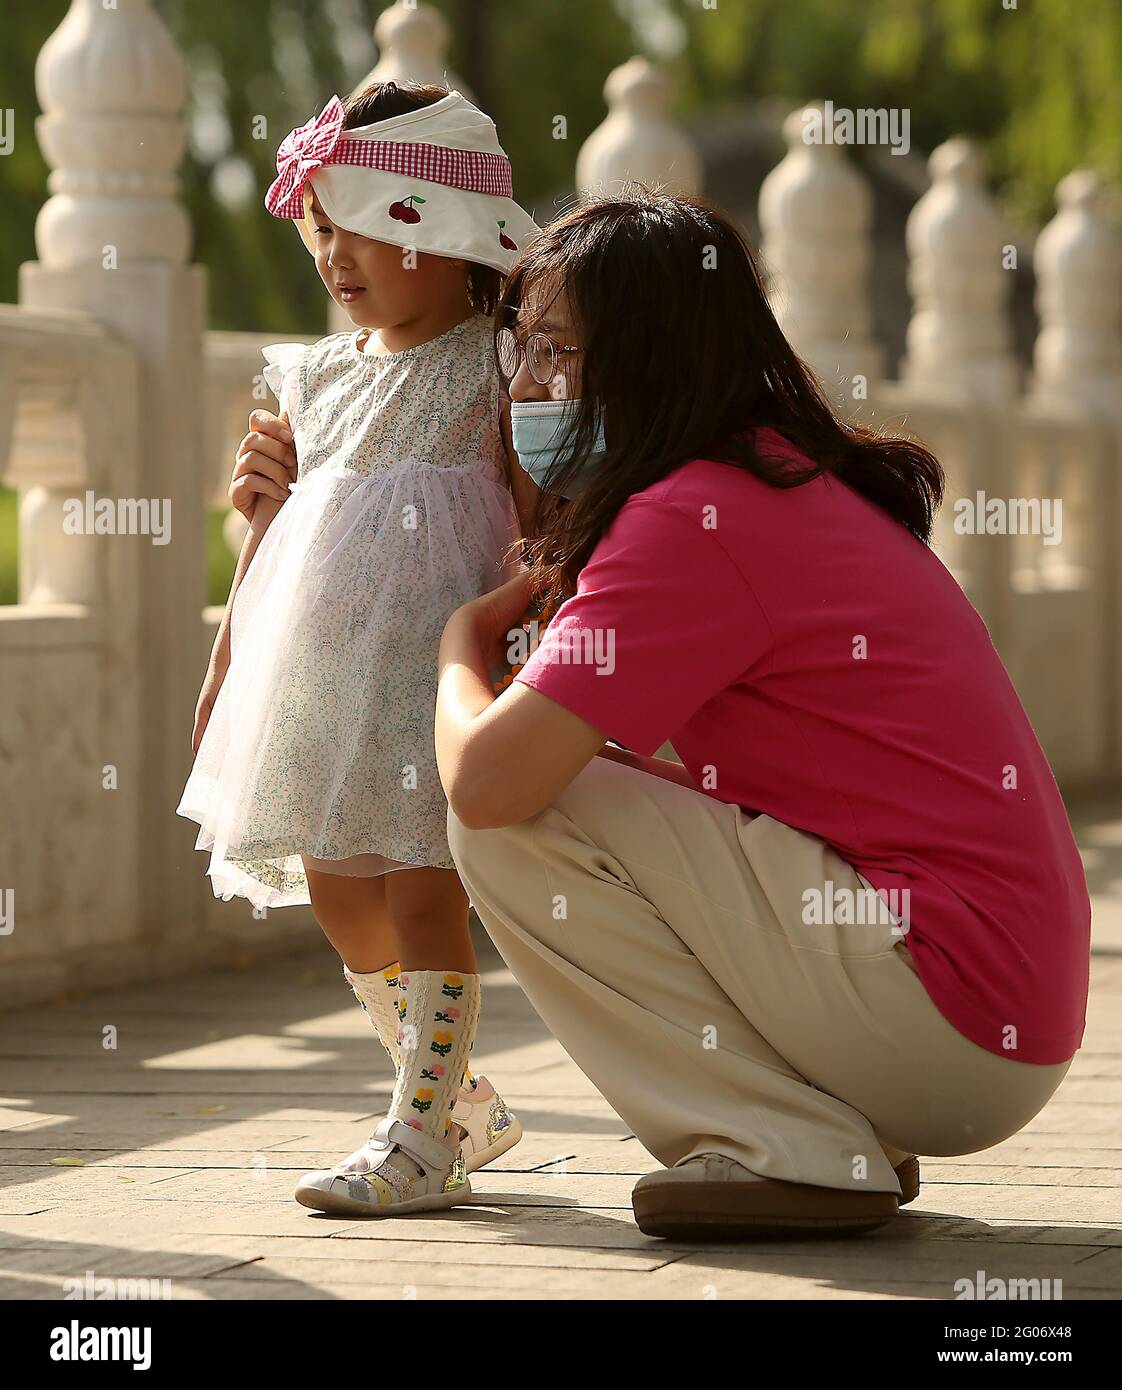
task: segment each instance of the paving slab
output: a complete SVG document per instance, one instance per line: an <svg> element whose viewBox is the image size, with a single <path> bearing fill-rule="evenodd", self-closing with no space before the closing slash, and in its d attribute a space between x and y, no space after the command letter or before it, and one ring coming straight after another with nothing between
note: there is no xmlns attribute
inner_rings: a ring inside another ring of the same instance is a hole
<svg viewBox="0 0 1122 1390"><path fill-rule="evenodd" d="M1114 804L1075 819L1082 841L1118 861L1119 873L1095 885L1096 949L1086 1043L1054 1101L1022 1132L978 1155L924 1158L921 1198L888 1227L855 1240L695 1245L646 1238L631 1219L630 1192L637 1178L659 1166L541 1025L497 955L484 952L485 1011L472 1065L495 1080L526 1129L522 1143L473 1179L472 1205L422 1217L371 1221L306 1212L290 1199L297 1175L356 1148L388 1101L392 1083L388 1062L327 949L160 985L129 987L0 1017L0 1298L58 1299L76 1277L165 1280L175 1300L775 1300L948 1300L963 1277L1061 1280L1065 1299L1122 1297L1122 815Z"/></svg>

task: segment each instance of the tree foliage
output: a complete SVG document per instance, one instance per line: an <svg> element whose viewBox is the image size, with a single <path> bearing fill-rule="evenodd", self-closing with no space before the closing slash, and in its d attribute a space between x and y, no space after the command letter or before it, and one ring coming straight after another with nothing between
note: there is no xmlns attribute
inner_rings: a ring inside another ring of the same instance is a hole
<svg viewBox="0 0 1122 1390"><path fill-rule="evenodd" d="M904 107L910 111L912 148L927 152L954 134L974 137L985 149L995 183L1013 214L1040 222L1051 216L1055 183L1073 168L1092 164L1116 182L1122 181L1122 4L1117 0L794 0L767 4L722 0L709 10L702 0L673 0L690 37L683 59L683 98L692 106L742 93L805 100L828 98L843 107Z"/></svg>
<svg viewBox="0 0 1122 1390"><path fill-rule="evenodd" d="M955 133L978 138L989 155L993 176L1014 213L1040 221L1050 215L1055 184L1070 168L1090 163L1122 181L1122 4L1117 0L1016 0L924 0L434 0L453 30L449 61L496 120L514 165L516 194L543 219L551 214L555 195L570 187L578 146L604 115L602 84L610 69L655 38L644 17L669 18L685 38L680 53L664 59L678 80L678 114L702 118L707 110L764 96L799 101L824 96L845 107L908 107L913 148L926 151ZM295 232L265 213L261 199L273 175L276 146L289 128L308 119L335 90L344 95L368 72L375 58L371 34L382 0L153 0L190 63L192 139L180 183L197 234L193 256L210 271L212 326L273 332L310 330L323 323L324 296ZM66 14L67 0L41 0L8 8L0 20L0 107L14 111L16 146L0 163L7 215L0 224L0 298L15 300L17 265L35 256L34 221L46 194L47 169L34 138L34 66L40 47ZM230 185L246 190L241 202L229 196Z"/></svg>

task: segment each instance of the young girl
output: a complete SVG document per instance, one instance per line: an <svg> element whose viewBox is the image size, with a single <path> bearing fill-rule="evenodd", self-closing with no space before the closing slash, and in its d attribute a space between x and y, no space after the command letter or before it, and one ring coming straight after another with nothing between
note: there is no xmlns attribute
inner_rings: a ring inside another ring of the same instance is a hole
<svg viewBox="0 0 1122 1390"><path fill-rule="evenodd" d="M213 892L267 907L310 903L396 1068L388 1114L361 1148L334 1168L307 1174L295 1189L298 1202L319 1210L377 1217L451 1206L471 1196L466 1174L515 1145L522 1129L489 1084L466 1068L479 1013L480 983L468 928L468 903L449 854L433 738L437 651L444 622L455 608L501 583L517 526L505 475L491 319L501 276L536 225L510 197L510 168L491 121L455 91L375 83L345 105L337 98L282 143L266 205L275 216L293 218L325 284L359 328L314 343L266 346L266 377L288 417L300 466L288 500L259 496L200 698L194 740L197 757L178 810L201 824L197 847L209 850Z"/></svg>

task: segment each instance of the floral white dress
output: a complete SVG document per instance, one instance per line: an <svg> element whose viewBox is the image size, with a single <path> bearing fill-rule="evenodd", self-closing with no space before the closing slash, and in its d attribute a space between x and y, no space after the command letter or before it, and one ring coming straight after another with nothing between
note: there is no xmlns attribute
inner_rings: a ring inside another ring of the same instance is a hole
<svg viewBox="0 0 1122 1390"><path fill-rule="evenodd" d="M264 348L266 380L290 415L298 463L298 481L263 538L236 595L231 620L232 658L177 811L201 824L196 847L211 851L209 872L216 897L244 896L260 907L309 902L302 854L326 871L369 875L412 866L453 867L446 839L446 804L438 777L433 735L438 644L446 620L457 607L502 582L510 572L517 520L503 470L491 320L475 314L443 335L413 349L379 356L361 349L364 330L331 335L310 346L280 342Z"/></svg>

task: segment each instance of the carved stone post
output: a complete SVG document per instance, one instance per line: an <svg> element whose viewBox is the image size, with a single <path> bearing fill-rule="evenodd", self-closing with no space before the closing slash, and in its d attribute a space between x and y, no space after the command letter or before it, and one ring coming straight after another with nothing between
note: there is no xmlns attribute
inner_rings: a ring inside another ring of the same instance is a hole
<svg viewBox="0 0 1122 1390"><path fill-rule="evenodd" d="M439 10L428 4L402 3L398 0L383 11L375 23L374 36L379 52L379 62L358 87L364 86L371 81L394 81L442 85L459 91L471 101L472 96L458 76L447 67L447 52L450 38L448 24Z"/></svg>
<svg viewBox="0 0 1122 1390"><path fill-rule="evenodd" d="M206 886L191 827L173 813L190 764L189 729L204 662L202 610L204 600L202 358L207 283L202 267L187 265L191 235L187 214L176 198L176 172L184 150L185 65L176 45L148 0L73 0L65 18L43 47L37 62L38 140L52 171L36 230L39 260L20 267L20 303L29 307L86 311L135 349L140 358L139 428L142 447L139 479L121 476L108 459L102 487L114 502L158 502L170 519L170 544L153 544L151 537L96 536L97 546L137 546L132 595L108 590L103 599L105 624L113 624L116 603L140 602L136 644L105 673L105 698L111 701L114 682L137 687L140 714L129 735L140 751L141 913L146 932L156 938L196 927ZM25 538L45 557L40 572L61 564L49 549L44 528L53 528L59 498L24 499ZM74 579L89 593L79 566Z"/></svg>
<svg viewBox="0 0 1122 1390"><path fill-rule="evenodd" d="M670 120L671 83L666 75L644 58L634 57L608 75L603 92L610 112L583 144L576 163L576 182L579 192L599 192L609 196L618 193L627 180L665 187L670 193L699 193L703 183L702 165L692 142Z"/></svg>
<svg viewBox="0 0 1122 1390"><path fill-rule="evenodd" d="M1040 400L1059 398L1088 405L1109 418L1118 419L1122 409L1122 240L1105 212L1106 188L1100 176L1092 170L1078 170L1066 176L1057 187L1058 212L1038 236L1034 257L1037 282L1037 303L1041 324L1034 351L1034 395Z"/></svg>
<svg viewBox="0 0 1122 1390"><path fill-rule="evenodd" d="M883 371L883 353L872 337L868 297L872 200L865 181L839 145L811 139L819 103L792 112L783 125L788 152L762 183L759 204L763 261L772 277L771 303L783 331L829 392L853 411L872 395Z"/></svg>
<svg viewBox="0 0 1122 1390"><path fill-rule="evenodd" d="M901 376L910 383L955 386L986 402L999 403L1013 396L1018 386L1018 373L1012 353L1007 310L1013 254L994 201L985 186L983 160L969 140L954 138L935 149L928 162L933 185L917 202L907 221L907 242L910 259L909 281L914 301Z"/></svg>

